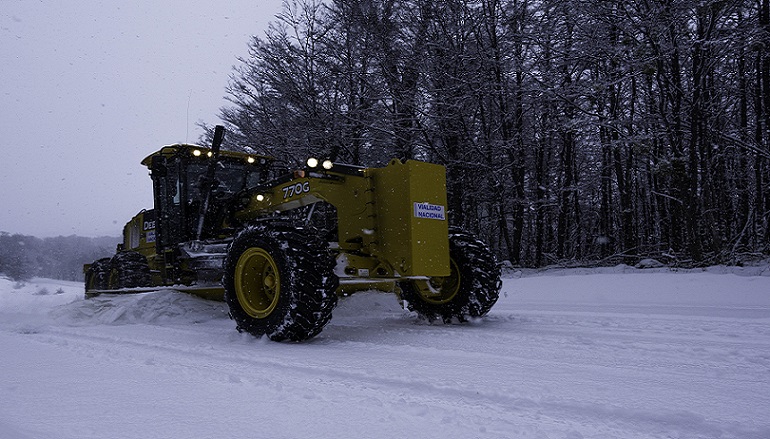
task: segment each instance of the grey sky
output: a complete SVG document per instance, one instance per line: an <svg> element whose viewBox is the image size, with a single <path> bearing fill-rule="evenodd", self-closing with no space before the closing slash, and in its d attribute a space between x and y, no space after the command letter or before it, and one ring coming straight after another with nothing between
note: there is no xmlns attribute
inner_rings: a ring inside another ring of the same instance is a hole
<svg viewBox="0 0 770 439"><path fill-rule="evenodd" d="M136 0L129 2L82 0L74 2L19 0L0 0L0 210L0 231L35 235L40 237L76 234L84 236L119 235L123 225L138 211L152 206L151 181L139 161L162 145L185 141L196 142L202 131L194 124L199 121L215 123L219 108L225 105L225 88L237 56L245 56L250 35L261 35L280 10L281 0L241 0L224 2Z"/></svg>

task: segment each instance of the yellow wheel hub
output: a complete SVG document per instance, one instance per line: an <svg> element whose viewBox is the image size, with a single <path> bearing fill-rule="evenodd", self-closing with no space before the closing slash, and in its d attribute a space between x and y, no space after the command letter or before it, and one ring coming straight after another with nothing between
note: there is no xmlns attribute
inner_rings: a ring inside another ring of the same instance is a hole
<svg viewBox="0 0 770 439"><path fill-rule="evenodd" d="M421 280L413 281L420 295L424 301L431 304L440 305L450 302L457 294L460 288L460 275L459 270L454 260L450 259L450 275L445 277L432 277L425 280Z"/></svg>
<svg viewBox="0 0 770 439"><path fill-rule="evenodd" d="M235 289L238 302L246 313L253 318L264 318L270 315L276 307L280 296L280 277L277 265L272 257L262 248L249 248L239 257L235 270Z"/></svg>

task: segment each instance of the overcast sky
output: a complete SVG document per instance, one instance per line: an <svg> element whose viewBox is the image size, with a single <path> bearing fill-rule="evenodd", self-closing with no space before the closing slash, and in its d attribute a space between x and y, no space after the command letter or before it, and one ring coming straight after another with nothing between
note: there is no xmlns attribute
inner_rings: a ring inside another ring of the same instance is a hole
<svg viewBox="0 0 770 439"><path fill-rule="evenodd" d="M139 162L162 145L186 141L195 143L201 134L196 122L218 123L218 109L225 105L225 88L238 56L245 56L250 35L262 35L281 7L281 0L241 0L222 2L191 0L135 0L128 2L85 0L66 2L55 0L0 0L0 211L0 231L44 237L75 234L85 236L120 236L123 225L139 210L152 207L152 186L147 170Z"/></svg>

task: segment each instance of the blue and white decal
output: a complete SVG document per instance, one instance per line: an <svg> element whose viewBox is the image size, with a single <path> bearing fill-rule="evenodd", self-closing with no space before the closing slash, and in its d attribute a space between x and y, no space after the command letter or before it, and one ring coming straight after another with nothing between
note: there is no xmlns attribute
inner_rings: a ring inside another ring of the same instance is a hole
<svg viewBox="0 0 770 439"><path fill-rule="evenodd" d="M445 213L445 207L441 205L436 205L428 203L424 203L414 202L414 217L418 218L429 219L442 220L442 221L446 220Z"/></svg>

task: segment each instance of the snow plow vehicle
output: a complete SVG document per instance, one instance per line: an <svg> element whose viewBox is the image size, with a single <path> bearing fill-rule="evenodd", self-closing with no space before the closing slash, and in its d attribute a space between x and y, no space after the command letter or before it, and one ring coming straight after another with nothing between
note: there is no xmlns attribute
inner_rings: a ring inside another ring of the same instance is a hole
<svg viewBox="0 0 770 439"><path fill-rule="evenodd" d="M396 158L383 168L368 168L309 158L305 168L292 171L280 170L273 157L220 150L225 128L217 125L211 148L188 144L167 145L141 161L150 170L154 192L154 208L141 211L124 226L123 239L115 255L84 266L86 298L104 294L147 292L165 288L225 301L238 330L280 341L299 341L315 337L330 320L339 297L363 290L381 290L397 294L404 307L427 319L454 322L485 316L497 300L501 284L499 267L488 247L469 233L448 226L445 167L413 160L402 162Z"/></svg>

